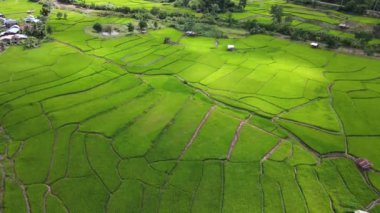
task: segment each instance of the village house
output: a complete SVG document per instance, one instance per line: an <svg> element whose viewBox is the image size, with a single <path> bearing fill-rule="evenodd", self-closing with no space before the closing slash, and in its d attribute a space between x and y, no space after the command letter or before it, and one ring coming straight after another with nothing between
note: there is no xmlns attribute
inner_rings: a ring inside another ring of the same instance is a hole
<svg viewBox="0 0 380 213"><path fill-rule="evenodd" d="M0 14L0 18L5 18L5 14L4 16L1 12Z"/></svg>
<svg viewBox="0 0 380 213"><path fill-rule="evenodd" d="M193 31L186 31L185 34L187 36L196 36L196 33Z"/></svg>
<svg viewBox="0 0 380 213"><path fill-rule="evenodd" d="M337 26L341 29L348 29L349 27L349 25L345 23L341 23Z"/></svg>
<svg viewBox="0 0 380 213"><path fill-rule="evenodd" d="M12 43L19 43L20 41L28 38L28 36L23 34L17 34L13 35L8 35L2 36L0 37L0 41L4 42L5 43L11 44Z"/></svg>
<svg viewBox="0 0 380 213"><path fill-rule="evenodd" d="M14 25L8 29L4 32L0 33L0 36L9 35L14 35L19 33L20 31L20 27L18 25Z"/></svg>

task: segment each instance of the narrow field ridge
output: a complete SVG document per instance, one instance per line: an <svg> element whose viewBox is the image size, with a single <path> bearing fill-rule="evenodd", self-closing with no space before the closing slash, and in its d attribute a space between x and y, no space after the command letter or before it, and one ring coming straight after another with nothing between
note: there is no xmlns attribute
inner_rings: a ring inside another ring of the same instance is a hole
<svg viewBox="0 0 380 213"><path fill-rule="evenodd" d="M210 108L193 134L192 137L186 145L184 149L181 154L177 160L178 161L180 161L184 156L187 151L191 146L199 134L200 131L204 125L205 124L212 113L216 108L216 105L215 105Z"/></svg>
<svg viewBox="0 0 380 213"><path fill-rule="evenodd" d="M269 152L265 154L263 158L261 159L260 163L262 163L270 158L274 152L278 149L283 142L285 142L285 140L283 139L281 139Z"/></svg>
<svg viewBox="0 0 380 213"><path fill-rule="evenodd" d="M243 126L250 120L252 116L250 115L246 120L242 120L239 125L235 132L234 137L229 148L229 149L226 159L229 160L230 160L232 153L236 144L240 137L240 133Z"/></svg>

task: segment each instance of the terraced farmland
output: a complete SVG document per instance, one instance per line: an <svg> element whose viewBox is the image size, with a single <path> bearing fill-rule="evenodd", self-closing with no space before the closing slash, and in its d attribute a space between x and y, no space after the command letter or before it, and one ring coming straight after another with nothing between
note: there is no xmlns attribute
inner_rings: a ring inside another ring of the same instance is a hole
<svg viewBox="0 0 380 213"><path fill-rule="evenodd" d="M250 36L246 38L219 40L219 46L215 48L214 39L202 37L183 37L182 33L170 28L165 28L140 34L110 38L95 37L85 31L95 23L122 24L130 22L128 18L96 16L67 11L69 20L50 19L49 23L53 29L53 41L43 44L40 48L25 50L21 47L13 47L0 54L1 194L3 212L252 212L351 212L357 209L369 209L373 212L380 212L380 208L373 205L379 197L380 181L380 159L378 154L380 135L380 113L377 108L380 103L379 60L342 54L310 48L302 44L264 35ZM369 172L361 172L354 163L355 158L367 158L375 168ZM232 52L225 51L226 44L234 44L238 50ZM162 44L165 37L179 42L175 45Z"/></svg>

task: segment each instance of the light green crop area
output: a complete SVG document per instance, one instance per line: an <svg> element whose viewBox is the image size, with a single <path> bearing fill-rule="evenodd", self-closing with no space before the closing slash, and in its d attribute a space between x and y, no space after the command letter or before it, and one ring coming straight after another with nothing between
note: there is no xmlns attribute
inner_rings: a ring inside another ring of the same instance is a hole
<svg viewBox="0 0 380 213"><path fill-rule="evenodd" d="M350 156L369 159L375 168L380 170L380 159L377 152L380 147L380 85L379 60L335 53L268 36L260 35L237 39L221 39L217 48L214 39L201 37L190 38L171 28L152 30L147 33L107 38L94 36L86 32L95 22L111 24L125 24L133 20L119 17L101 17L66 11L68 20L49 19L54 40L43 44L40 48L25 50L21 47L12 47L0 54L0 135L2 204L4 212L220 212L351 212L358 209L364 209L374 200L378 198L379 174L372 171L367 178L359 171L354 162L343 155L346 151ZM165 36L178 41L178 45L163 45ZM236 51L228 52L225 47L229 44L235 45Z"/></svg>

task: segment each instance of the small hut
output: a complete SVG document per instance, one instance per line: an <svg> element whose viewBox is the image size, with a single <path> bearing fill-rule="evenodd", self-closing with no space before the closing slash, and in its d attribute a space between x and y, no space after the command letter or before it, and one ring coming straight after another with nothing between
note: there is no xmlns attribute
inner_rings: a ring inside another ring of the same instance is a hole
<svg viewBox="0 0 380 213"><path fill-rule="evenodd" d="M319 48L319 43L315 42L311 42L310 45L312 48Z"/></svg>
<svg viewBox="0 0 380 213"><path fill-rule="evenodd" d="M0 17L3 18L5 18L5 15L1 13L0 12Z"/></svg>
<svg viewBox="0 0 380 213"><path fill-rule="evenodd" d="M341 23L337 26L341 29L348 29L349 27L349 25L345 23Z"/></svg>
<svg viewBox="0 0 380 213"><path fill-rule="evenodd" d="M358 159L355 161L357 166L361 169L364 170L368 170L372 168L372 166L370 162L368 160L364 159Z"/></svg>
<svg viewBox="0 0 380 213"><path fill-rule="evenodd" d="M228 46L227 44L227 50L230 51L234 51L236 49L234 45L229 44Z"/></svg>
<svg viewBox="0 0 380 213"><path fill-rule="evenodd" d="M193 31L186 31L185 34L186 36L190 36L191 37L196 36L196 33Z"/></svg>

